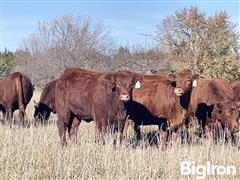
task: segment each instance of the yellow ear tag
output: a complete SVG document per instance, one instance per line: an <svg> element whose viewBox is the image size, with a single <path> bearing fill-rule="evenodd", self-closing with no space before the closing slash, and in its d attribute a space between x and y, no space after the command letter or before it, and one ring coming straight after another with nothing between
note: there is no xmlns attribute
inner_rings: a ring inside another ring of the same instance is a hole
<svg viewBox="0 0 240 180"><path fill-rule="evenodd" d="M137 81L135 84L135 88L138 89L142 86L141 85L140 81Z"/></svg>
<svg viewBox="0 0 240 180"><path fill-rule="evenodd" d="M193 87L196 87L197 85L197 80L195 79L192 84Z"/></svg>

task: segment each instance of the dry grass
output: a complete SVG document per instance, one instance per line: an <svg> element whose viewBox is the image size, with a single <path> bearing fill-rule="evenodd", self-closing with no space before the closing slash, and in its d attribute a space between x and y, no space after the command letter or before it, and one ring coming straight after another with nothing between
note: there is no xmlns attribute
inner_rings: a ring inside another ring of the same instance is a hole
<svg viewBox="0 0 240 180"><path fill-rule="evenodd" d="M107 136L105 145L97 144L94 141L94 123L81 123L78 135L78 145L69 144L66 148L59 148L59 142L58 131L55 122L47 126L43 126L24 128L15 126L11 129L5 126L0 126L0 175L1 179L88 179L105 179L160 179L182 179L185 177L180 175L180 162L184 160L192 160L203 164L207 161L211 161L213 164L224 165L234 165L238 167L240 164L240 154L237 148L228 144L215 144L208 140L202 140L202 144L196 145L179 145L176 147L169 147L166 151L162 151L156 146L150 146L147 141L143 140L137 147L127 139L122 145L113 146L111 135ZM142 128L144 132L149 132L153 127ZM237 180L240 174L237 168L237 176L230 177ZM220 180L228 177L219 176ZM27 112L32 115L32 109ZM51 118L54 121L56 117Z"/></svg>

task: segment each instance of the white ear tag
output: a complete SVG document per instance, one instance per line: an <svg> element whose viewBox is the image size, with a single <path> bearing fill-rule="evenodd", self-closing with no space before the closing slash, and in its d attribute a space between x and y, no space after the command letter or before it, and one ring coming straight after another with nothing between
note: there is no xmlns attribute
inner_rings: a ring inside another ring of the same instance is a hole
<svg viewBox="0 0 240 180"><path fill-rule="evenodd" d="M195 79L192 84L193 87L196 87L197 85L197 80Z"/></svg>
<svg viewBox="0 0 240 180"><path fill-rule="evenodd" d="M142 86L141 85L140 81L137 81L135 84L135 88L138 89Z"/></svg>

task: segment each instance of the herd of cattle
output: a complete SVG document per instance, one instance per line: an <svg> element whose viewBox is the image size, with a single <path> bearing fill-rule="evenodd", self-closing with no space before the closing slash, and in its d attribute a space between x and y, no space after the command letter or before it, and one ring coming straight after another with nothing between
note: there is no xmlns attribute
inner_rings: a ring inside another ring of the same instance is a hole
<svg viewBox="0 0 240 180"><path fill-rule="evenodd" d="M39 102L34 101L35 107L34 118L42 122L48 119L51 113L57 113L58 118L57 123L61 144L66 146L66 131L73 142L77 142L77 131L81 120L89 122L94 120L96 125L96 139L101 139L104 134L110 129L120 133L120 139L124 137L130 124L133 125L138 140L141 136L140 125L158 125L160 132L160 144L163 149L166 145L170 133L175 142L178 129L183 126L187 127L188 137L190 140L197 130L202 130L199 136L206 137L220 129L227 129L232 133L237 132L239 128L238 119L239 119L240 91L240 81L236 81L230 84L220 79L205 79L200 75L185 71L173 74L155 75L148 75L140 74L128 71L106 72L98 72L77 68L67 68L59 78L46 84L40 98ZM20 73L16 72L8 75L0 80L0 108L6 123L12 124L13 112L18 109L20 118L23 119L26 114L25 111L26 107L33 95L33 87L29 79Z"/></svg>

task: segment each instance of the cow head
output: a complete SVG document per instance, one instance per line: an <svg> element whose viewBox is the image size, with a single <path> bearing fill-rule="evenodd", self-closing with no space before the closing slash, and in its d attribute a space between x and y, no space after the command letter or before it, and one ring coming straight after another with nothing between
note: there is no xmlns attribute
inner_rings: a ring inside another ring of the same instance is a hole
<svg viewBox="0 0 240 180"><path fill-rule="evenodd" d="M198 84L197 83L203 80L203 77L197 74L194 75L189 72L184 71L176 74L169 74L169 79L175 81L176 87L174 91L174 93L178 96L182 96L184 94L191 92L193 87L194 87Z"/></svg>
<svg viewBox="0 0 240 180"><path fill-rule="evenodd" d="M141 83L143 79L143 76L139 74L127 71L118 71L118 72L107 74L106 78L110 80L114 85L113 89L112 90L116 92L119 99L120 100L124 102L126 102L132 99L132 92L133 88L139 88L141 87Z"/></svg>
<svg viewBox="0 0 240 180"><path fill-rule="evenodd" d="M51 112L52 112L52 109L46 105L40 102L39 103L35 101L34 100L34 105L35 109L34 114L34 118L36 121L39 120L42 122L48 120Z"/></svg>
<svg viewBox="0 0 240 180"><path fill-rule="evenodd" d="M239 108L236 103L235 103L231 101L227 101L229 102L221 103L217 103L214 107L214 115L216 119L216 120L221 122L221 124L226 125L230 131L235 132L237 132L239 129L238 119L239 117Z"/></svg>

